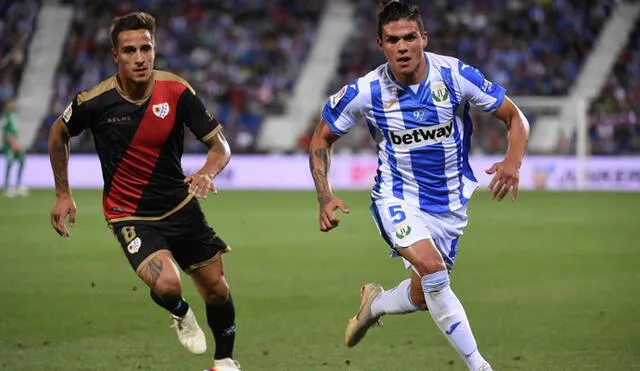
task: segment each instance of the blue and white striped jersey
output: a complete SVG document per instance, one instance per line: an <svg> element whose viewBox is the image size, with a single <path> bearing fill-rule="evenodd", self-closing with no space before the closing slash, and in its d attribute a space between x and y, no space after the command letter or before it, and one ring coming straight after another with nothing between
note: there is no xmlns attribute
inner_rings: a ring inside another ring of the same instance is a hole
<svg viewBox="0 0 640 371"><path fill-rule="evenodd" d="M363 118L377 144L378 167L372 194L374 200L393 196L430 213L441 213L457 210L468 201L478 184L468 161L471 136L473 129L469 112L470 104L488 112L497 109L504 100L505 92L504 88L485 79L480 71L455 58L426 52L428 71L426 79L421 82L417 88L400 84L393 77L387 64L382 65L343 88L328 99L322 112L322 118L334 133L341 135L346 134L359 118ZM456 115L461 106L461 117Z"/></svg>

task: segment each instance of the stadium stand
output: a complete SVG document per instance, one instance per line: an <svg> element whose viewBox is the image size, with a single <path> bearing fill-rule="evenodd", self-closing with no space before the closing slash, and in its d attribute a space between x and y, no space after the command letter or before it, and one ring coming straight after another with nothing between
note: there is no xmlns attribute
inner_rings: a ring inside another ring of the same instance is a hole
<svg viewBox="0 0 640 371"><path fill-rule="evenodd" d="M420 6L425 26L429 36L429 51L455 56L479 68L490 79L506 87L510 96L525 95L555 96L567 94L584 60L616 2L612 0L569 0L563 1L529 0L486 2L479 0L464 0L430 1L414 1ZM378 9L368 0L353 0L356 6L355 19L359 32L353 35L342 53L337 72L326 93L331 94L348 82L385 62L375 43L377 35L376 17ZM504 125L488 116L474 111L475 130L473 147L477 153L495 154L503 152L506 146ZM358 132L355 139L340 144L340 150L351 152L367 151L371 144ZM306 131L298 141L303 148L311 132Z"/></svg>
<svg viewBox="0 0 640 371"><path fill-rule="evenodd" d="M489 2L478 0L423 1L415 1L420 5L429 40L428 50L438 53L455 56L479 68L492 80L508 88L511 95L561 95L566 93L579 70L582 61L590 49L614 4L615 0L572 0L560 1L530 0ZM384 62L375 43L377 32L376 16L378 9L371 6L370 0L356 0L356 22L361 32L353 36L342 56L339 70L329 92L336 90L350 80Z"/></svg>
<svg viewBox="0 0 640 371"><path fill-rule="evenodd" d="M316 0L300 2L291 0L227 1L128 0L103 2L73 0L64 2L74 7L74 19L65 47L64 57L59 66L55 81L50 114L45 118L33 150L42 151L46 136L56 112L61 112L76 91L88 88L116 72L110 54L111 45L108 27L112 17L136 10L147 11L156 16L158 25L156 68L175 72L191 83L208 107L225 126L225 132L236 153L251 151L264 115L280 112L297 76L315 36L317 22L324 5L324 0ZM93 152L93 143L88 132L71 143L72 150L79 152ZM203 151L202 145L189 136L185 151Z"/></svg>
<svg viewBox="0 0 640 371"><path fill-rule="evenodd" d="M27 57L28 46L34 31L37 17L40 6L40 1L34 0L23 0L25 1L5 2L0 3L0 102L16 98L19 84Z"/></svg>
<svg viewBox="0 0 640 371"><path fill-rule="evenodd" d="M111 59L108 26L112 17L134 10L146 10L158 17L157 68L171 70L186 78L200 94L207 106L225 126L225 131L235 153L256 152L255 142L265 118L283 112L318 32L318 23L330 0L305 1L281 0L240 1L116 0L93 2L85 0L60 0L74 9L73 21L54 81L50 107L32 147L32 152L46 152L48 128L68 103L74 92L91 86L116 71ZM475 0L419 0L430 42L427 50L456 56L481 69L488 78L505 86L511 96L564 96L570 93L574 81L617 0L517 0L494 2ZM637 27L599 96L591 105L589 119L591 149L594 154L639 152L638 112L640 108L638 39L640 35ZM345 0L353 3L356 31L348 39L339 59L336 74L327 84L326 95L332 94L346 83L384 61L375 43L377 0ZM3 17L0 56L0 96L14 95L27 48L26 44L33 30L40 1L27 0L0 7ZM475 126L473 149L475 154L497 154L505 150L504 126L486 115L473 111ZM338 151L357 153L372 151L371 142L366 131L358 129L338 144ZM72 151L93 152L93 145L89 132L72 142ZM292 151L304 151L318 116L307 122L308 129L298 139ZM187 136L186 152L196 152L205 150L193 137ZM569 144L558 151L569 154L573 146Z"/></svg>
<svg viewBox="0 0 640 371"><path fill-rule="evenodd" d="M605 86L601 93L591 106L589 114L589 135L591 147L590 152L594 154L617 154L640 153L640 125L639 121L640 107L640 22L637 22L627 45L620 55L612 72L609 76Z"/></svg>

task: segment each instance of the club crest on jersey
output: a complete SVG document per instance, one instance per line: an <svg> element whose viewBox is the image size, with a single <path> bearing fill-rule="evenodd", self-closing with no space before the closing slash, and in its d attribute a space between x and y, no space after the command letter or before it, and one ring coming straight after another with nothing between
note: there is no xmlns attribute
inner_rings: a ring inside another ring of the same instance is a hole
<svg viewBox="0 0 640 371"><path fill-rule="evenodd" d="M394 232L396 237L399 239L403 239L409 235L410 235L412 229L409 225L405 223L406 224L402 224L397 227L396 228Z"/></svg>
<svg viewBox="0 0 640 371"><path fill-rule="evenodd" d="M153 113L158 117L163 119L164 118L169 114L170 108L168 102L163 102L165 103L156 104L152 106Z"/></svg>
<svg viewBox="0 0 640 371"><path fill-rule="evenodd" d="M438 83L440 84L435 84L431 86L431 90L433 99L435 104L445 104L449 103L449 95L450 95L449 91L444 83Z"/></svg>
<svg viewBox="0 0 640 371"><path fill-rule="evenodd" d="M72 115L72 104L74 103L70 103L63 113L62 116L63 121L66 123L68 123Z"/></svg>
<svg viewBox="0 0 640 371"><path fill-rule="evenodd" d="M137 237L129 243L127 247L127 249L130 254L134 254L138 252L141 246L142 242L140 238L141 237Z"/></svg>
<svg viewBox="0 0 640 371"><path fill-rule="evenodd" d="M336 93L332 95L329 99L331 108L334 109L338 103L346 93L349 86L345 85Z"/></svg>

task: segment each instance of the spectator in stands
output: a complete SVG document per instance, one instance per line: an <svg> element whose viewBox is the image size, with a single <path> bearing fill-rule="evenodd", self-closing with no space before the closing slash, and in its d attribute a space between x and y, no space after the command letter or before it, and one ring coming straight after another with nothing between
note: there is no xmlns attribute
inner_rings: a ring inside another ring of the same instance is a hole
<svg viewBox="0 0 640 371"><path fill-rule="evenodd" d="M615 66L599 96L592 104L589 114L589 135L591 146L591 154L615 154L640 153L640 125L638 116L640 112L640 23L638 23L629 38L629 42L621 53Z"/></svg>

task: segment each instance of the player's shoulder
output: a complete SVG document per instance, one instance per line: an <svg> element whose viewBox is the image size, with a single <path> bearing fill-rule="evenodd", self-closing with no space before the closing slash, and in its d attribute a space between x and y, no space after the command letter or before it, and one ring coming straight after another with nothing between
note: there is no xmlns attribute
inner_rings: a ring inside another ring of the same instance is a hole
<svg viewBox="0 0 640 371"><path fill-rule="evenodd" d="M354 88L358 95L363 96L367 96L371 94L371 87L372 83L383 82L385 78L385 72L386 64L382 64L361 77L354 79L348 86Z"/></svg>
<svg viewBox="0 0 640 371"><path fill-rule="evenodd" d="M443 67L456 71L460 68L460 64L465 64L456 57L440 54L429 52L425 52L427 58L430 64L432 64L434 68L439 69Z"/></svg>
<svg viewBox="0 0 640 371"><path fill-rule="evenodd" d="M81 91L77 95L77 101L78 107L116 88L117 84L116 76L114 75L102 81L93 87L89 89Z"/></svg>
<svg viewBox="0 0 640 371"><path fill-rule="evenodd" d="M479 86L482 86L485 82L484 76L480 70L473 66L455 57L426 52L427 56L434 69L435 69L441 72L445 69L449 70L452 77L457 80L463 83L469 82Z"/></svg>
<svg viewBox="0 0 640 371"><path fill-rule="evenodd" d="M195 96L195 91L187 81L181 77L175 74L168 71L154 70L154 75L156 83L164 83L174 85L184 90L185 88L191 91Z"/></svg>

